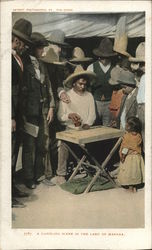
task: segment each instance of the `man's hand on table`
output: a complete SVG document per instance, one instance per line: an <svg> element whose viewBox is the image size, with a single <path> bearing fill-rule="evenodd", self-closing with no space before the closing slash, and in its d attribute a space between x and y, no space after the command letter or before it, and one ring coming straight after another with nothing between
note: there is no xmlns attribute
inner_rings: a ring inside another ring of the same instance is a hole
<svg viewBox="0 0 152 250"><path fill-rule="evenodd" d="M91 128L90 127L88 124L87 124L83 124L82 129L86 130Z"/></svg>
<svg viewBox="0 0 152 250"><path fill-rule="evenodd" d="M74 113L70 113L68 116L68 118L72 120L73 124L77 127L81 125L81 118L78 114Z"/></svg>

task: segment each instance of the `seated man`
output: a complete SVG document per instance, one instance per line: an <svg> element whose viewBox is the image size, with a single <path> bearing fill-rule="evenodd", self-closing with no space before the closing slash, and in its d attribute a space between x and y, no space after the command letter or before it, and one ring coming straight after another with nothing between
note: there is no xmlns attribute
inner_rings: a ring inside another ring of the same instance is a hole
<svg viewBox="0 0 152 250"><path fill-rule="evenodd" d="M70 129L68 128L75 129L79 127L83 129L89 129L93 124L96 118L95 111L95 107L94 100L92 94L87 91L86 92L86 87L94 81L96 76L93 72L83 70L82 66L77 66L73 74L72 74L66 79L64 83L66 88L71 88L67 93L70 98L71 102L69 103L65 103L61 101L59 104L58 117L59 121L65 126L65 129ZM51 180L53 183L57 184L61 184L65 182L66 181L65 176L66 176L67 162L69 155L68 149L66 148L62 142L60 143L58 154L58 161L57 176ZM72 144L70 144L70 147L72 147Z"/></svg>

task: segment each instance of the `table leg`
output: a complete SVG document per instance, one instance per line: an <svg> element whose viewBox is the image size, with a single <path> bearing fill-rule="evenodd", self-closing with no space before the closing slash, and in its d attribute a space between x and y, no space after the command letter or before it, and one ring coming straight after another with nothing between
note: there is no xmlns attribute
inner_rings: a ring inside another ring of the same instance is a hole
<svg viewBox="0 0 152 250"><path fill-rule="evenodd" d="M84 193L88 193L90 190L92 186L95 182L98 177L103 171L106 172L107 176L107 177L110 181L116 185L112 178L110 176L105 170L105 167L115 152L119 146L122 140L122 137L120 137L112 149L109 154L104 161L95 175L92 179L90 183L88 185Z"/></svg>
<svg viewBox="0 0 152 250"><path fill-rule="evenodd" d="M84 154L83 157L81 159L77 157L77 156L69 146L64 142L65 147L68 149L71 154L75 159L77 161L77 165L75 169L72 174L68 180L69 181L73 179L73 178L77 173L80 167L85 160L86 158L86 157Z"/></svg>
<svg viewBox="0 0 152 250"><path fill-rule="evenodd" d="M65 142L63 142L63 143L67 149L68 149L71 154L76 160L78 163L80 160L77 156Z"/></svg>
<svg viewBox="0 0 152 250"><path fill-rule="evenodd" d="M86 158L85 154L79 162L75 169L70 177L68 181L72 180L75 175L76 175L78 171L80 166L82 165Z"/></svg>

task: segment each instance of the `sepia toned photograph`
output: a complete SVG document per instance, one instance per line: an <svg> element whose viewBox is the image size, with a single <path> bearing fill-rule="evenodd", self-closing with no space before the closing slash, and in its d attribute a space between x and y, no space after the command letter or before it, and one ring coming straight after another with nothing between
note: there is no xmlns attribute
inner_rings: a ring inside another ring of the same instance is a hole
<svg viewBox="0 0 152 250"><path fill-rule="evenodd" d="M12 246L6 243L7 249L36 249L60 249L126 249L124 242L129 238L128 249L135 245L131 231L137 230L139 237L146 231L148 236L147 245L143 235L143 246L136 240L136 249L141 249L150 245L150 223L147 227L150 196L150 151L151 143L150 139L151 105L149 84L151 79L150 70L147 65L149 59L148 48L151 34L147 32L147 14L145 8L125 9L121 1L121 8L105 10L97 5L91 10L84 10L84 5L78 10L69 4L45 5L41 5L13 6L9 12L9 30L7 34L9 43L8 70L9 95L8 99L8 128L7 132L9 153L7 164L7 169L2 168L4 177L1 186L2 202L7 193L7 203L6 210L10 213L5 222L4 202L2 209L2 228L9 228L10 237L15 239ZM102 244L104 240L117 241L117 248L105 243L104 248ZM7 189L3 186L5 180L8 185ZM42 243L47 238L47 243ZM96 245L92 242L97 240ZM51 243L54 237L55 242Z"/></svg>
<svg viewBox="0 0 152 250"><path fill-rule="evenodd" d="M12 170L12 205L13 211L12 224L13 228L144 228L144 222L144 139L144 126L145 122L144 113L145 106L144 95L145 57L145 12L134 13L67 14L47 13L12 13L12 43L14 47L12 58L12 137ZM18 60L18 54L22 61ZM130 204L132 198L134 203Z"/></svg>

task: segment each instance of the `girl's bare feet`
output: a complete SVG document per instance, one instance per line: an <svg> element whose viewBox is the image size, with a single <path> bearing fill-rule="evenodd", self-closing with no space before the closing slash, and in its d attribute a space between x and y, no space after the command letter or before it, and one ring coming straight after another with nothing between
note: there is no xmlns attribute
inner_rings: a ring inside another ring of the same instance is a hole
<svg viewBox="0 0 152 250"><path fill-rule="evenodd" d="M136 187L132 187L132 192L135 193L137 192L137 188Z"/></svg>

